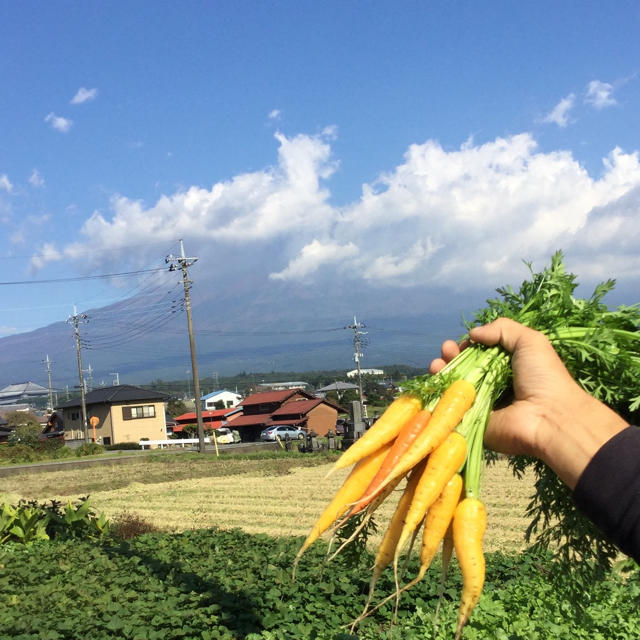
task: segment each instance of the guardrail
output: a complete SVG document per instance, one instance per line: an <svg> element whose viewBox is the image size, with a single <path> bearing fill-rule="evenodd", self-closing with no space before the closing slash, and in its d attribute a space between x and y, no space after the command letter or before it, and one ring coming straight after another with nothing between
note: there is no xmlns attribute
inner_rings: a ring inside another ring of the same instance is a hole
<svg viewBox="0 0 640 640"><path fill-rule="evenodd" d="M176 439L154 440L140 440L139 444L143 450L147 446L158 446L162 449L164 446L173 445L180 445L183 449L186 444L199 444L199 438L191 438L187 439ZM205 437L204 440L205 443L210 443L211 441L210 437Z"/></svg>

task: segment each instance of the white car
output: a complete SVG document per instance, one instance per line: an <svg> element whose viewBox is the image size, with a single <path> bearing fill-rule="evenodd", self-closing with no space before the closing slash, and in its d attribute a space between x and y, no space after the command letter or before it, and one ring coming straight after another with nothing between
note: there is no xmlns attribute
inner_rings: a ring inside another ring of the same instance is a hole
<svg viewBox="0 0 640 640"><path fill-rule="evenodd" d="M218 444L232 444L235 442L233 433L230 428L221 427L214 430L213 434L215 437Z"/></svg>
<svg viewBox="0 0 640 640"><path fill-rule="evenodd" d="M279 440L293 439L298 439L302 440L306 434L303 430L291 425L279 425L269 427L263 430L260 435L260 441L276 441L276 435Z"/></svg>

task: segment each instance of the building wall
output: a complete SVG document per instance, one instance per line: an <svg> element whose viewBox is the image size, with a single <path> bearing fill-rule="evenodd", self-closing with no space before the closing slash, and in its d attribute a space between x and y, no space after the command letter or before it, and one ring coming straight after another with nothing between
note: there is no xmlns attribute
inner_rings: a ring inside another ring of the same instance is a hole
<svg viewBox="0 0 640 640"><path fill-rule="evenodd" d="M328 405L323 403L311 410L307 415L307 431L314 431L320 436L325 436L329 430L335 430L338 413L336 409Z"/></svg>
<svg viewBox="0 0 640 640"><path fill-rule="evenodd" d="M211 410L215 409L215 403L222 400L224 403L224 408L231 408L237 406L242 399L242 396L228 391L224 391L211 398L208 398L204 403L204 410Z"/></svg>
<svg viewBox="0 0 640 640"><path fill-rule="evenodd" d="M96 429L96 439L101 443L137 442L144 437L155 440L166 438L164 402L138 401L139 402L113 405L101 404L87 405L87 420L96 415L100 421ZM69 440L78 439L84 439L84 433L80 406L63 409L63 418L65 429L65 439ZM123 407L138 407L141 406L153 406L155 415L153 418L136 418L128 420L123 419ZM93 439L93 429L89 424L88 428L89 440Z"/></svg>
<svg viewBox="0 0 640 640"><path fill-rule="evenodd" d="M153 440L166 439L165 409L163 402L139 401L141 402L116 405L111 406L111 426L113 437L112 443L131 442L137 442L144 437ZM127 419L123 418L123 409L143 406L154 406L154 417L146 417Z"/></svg>
<svg viewBox="0 0 640 640"><path fill-rule="evenodd" d="M112 435L110 409L109 405L101 404L103 405L91 405L87 407L87 417L89 421L92 416L98 417L100 421L95 430L96 438L97 442L102 443L107 442L114 443ZM93 440L93 429L89 423L88 431L90 440ZM105 437L110 439L105 442Z"/></svg>

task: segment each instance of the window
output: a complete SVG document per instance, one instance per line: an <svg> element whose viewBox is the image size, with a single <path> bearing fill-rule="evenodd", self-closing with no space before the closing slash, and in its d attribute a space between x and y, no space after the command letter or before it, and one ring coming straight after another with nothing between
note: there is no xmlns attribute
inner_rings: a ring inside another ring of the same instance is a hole
<svg viewBox="0 0 640 640"><path fill-rule="evenodd" d="M142 405L144 406L122 407L123 419L126 420L145 418L151 418L155 417L155 405Z"/></svg>
<svg viewBox="0 0 640 640"><path fill-rule="evenodd" d="M107 445L111 445L111 437L106 437L105 435L102 440L102 444L106 446Z"/></svg>
<svg viewBox="0 0 640 640"><path fill-rule="evenodd" d="M80 418L80 412L71 412L71 417L70 415L71 420L79 420Z"/></svg>

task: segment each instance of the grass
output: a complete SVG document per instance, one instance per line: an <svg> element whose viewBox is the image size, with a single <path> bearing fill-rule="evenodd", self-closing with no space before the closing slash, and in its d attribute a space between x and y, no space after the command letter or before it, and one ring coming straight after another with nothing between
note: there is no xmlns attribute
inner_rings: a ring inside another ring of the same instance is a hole
<svg viewBox="0 0 640 640"><path fill-rule="evenodd" d="M22 498L69 500L90 494L93 508L115 519L124 512L134 514L157 529L172 532L211 527L240 528L247 532L283 536L305 536L321 511L348 474L348 470L325 477L335 455L274 452L268 455L225 456L218 458L191 453L147 456L140 462L10 476L3 479L3 496L12 501ZM530 479L516 480L504 460L487 468L482 496L487 505L489 525L485 546L487 551L517 551L525 547L523 537L527 522L523 513L534 488ZM381 526L391 516L399 491L381 507L376 520ZM371 538L371 544L377 544L383 531Z"/></svg>

